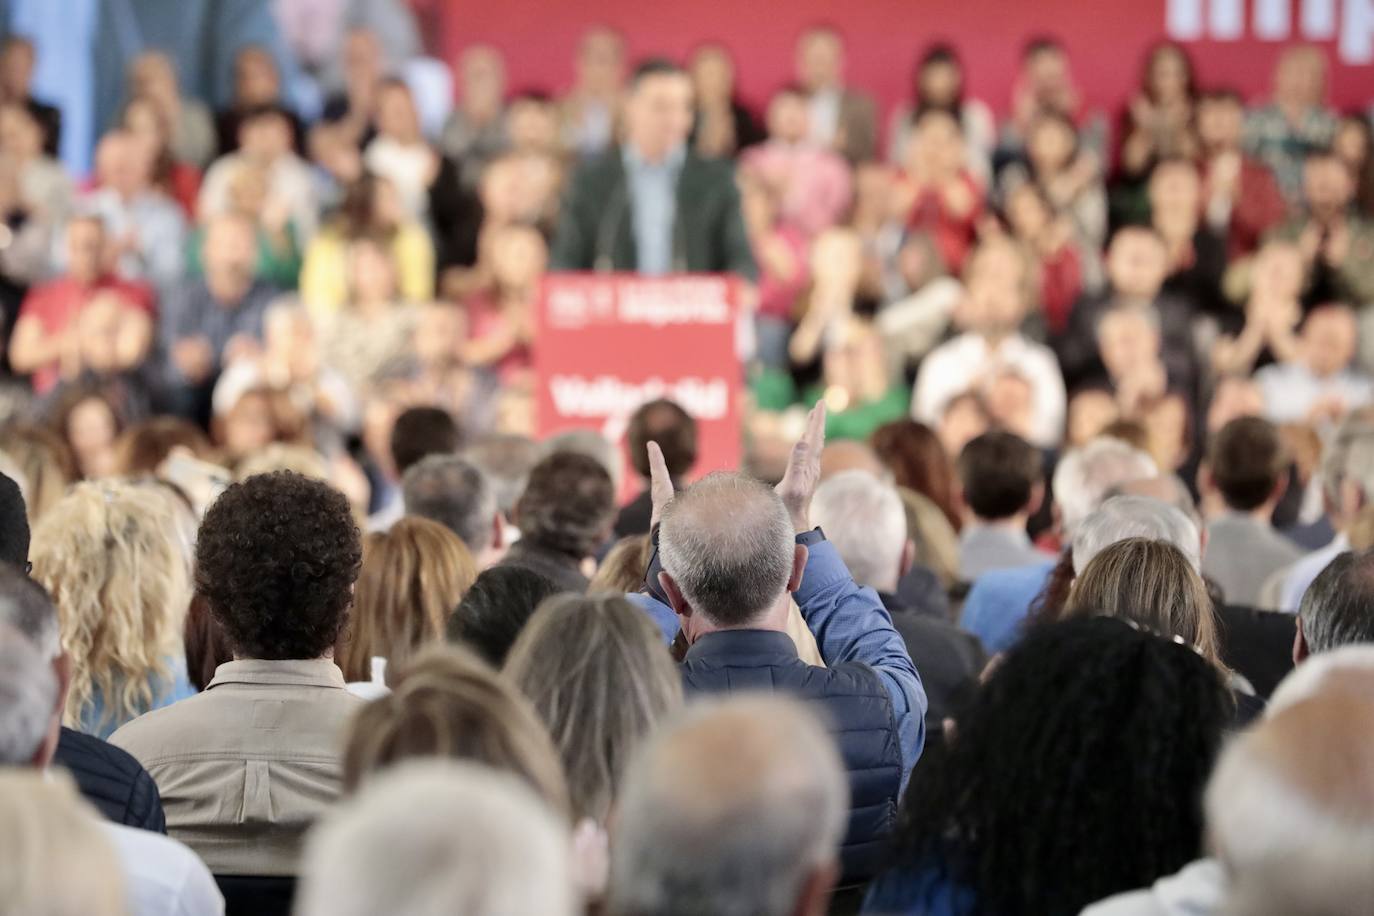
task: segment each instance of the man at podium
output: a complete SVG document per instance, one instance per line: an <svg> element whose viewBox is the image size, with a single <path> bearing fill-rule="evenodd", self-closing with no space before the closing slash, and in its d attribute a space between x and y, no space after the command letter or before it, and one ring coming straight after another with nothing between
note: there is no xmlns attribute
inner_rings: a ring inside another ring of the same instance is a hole
<svg viewBox="0 0 1374 916"><path fill-rule="evenodd" d="M664 59L650 59L637 67L629 85L621 144L577 170L565 199L551 255L552 270L628 271L650 276L681 272L734 273L752 281L756 271L730 161L700 159L686 145L693 119L692 83L684 69Z"/></svg>

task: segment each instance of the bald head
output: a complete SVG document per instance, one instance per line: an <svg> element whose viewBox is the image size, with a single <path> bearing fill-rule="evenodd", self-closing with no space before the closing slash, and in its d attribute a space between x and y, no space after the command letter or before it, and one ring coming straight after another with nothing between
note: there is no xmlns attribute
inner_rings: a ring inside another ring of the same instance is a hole
<svg viewBox="0 0 1374 916"><path fill-rule="evenodd" d="M618 833L611 868L611 911L653 916L708 912L725 916L777 916L808 911L802 897L820 886L822 897L837 872L837 852L848 807L848 789L836 748L813 715L797 702L773 697L752 697L699 706L653 741L629 768L621 794Z"/></svg>
<svg viewBox="0 0 1374 916"><path fill-rule="evenodd" d="M791 521L779 497L771 488L742 474L719 473L710 475L678 494L664 509L660 530L660 555L663 569L693 613L700 613L718 628L745 627L764 616L782 597L792 576L796 551Z"/></svg>
<svg viewBox="0 0 1374 916"><path fill-rule="evenodd" d="M886 477L888 471L873 449L865 442L850 440L839 440L826 445L821 454L821 475L822 481L845 471L863 471L881 479Z"/></svg>
<svg viewBox="0 0 1374 916"><path fill-rule="evenodd" d="M1260 912L1313 913L1335 916L1374 913L1374 873L1368 866L1374 859L1374 739L1374 702L1351 693L1328 691L1282 710L1234 741L1223 755L1209 785L1206 801L1209 828L1217 854L1230 870L1240 895L1271 901Z"/></svg>

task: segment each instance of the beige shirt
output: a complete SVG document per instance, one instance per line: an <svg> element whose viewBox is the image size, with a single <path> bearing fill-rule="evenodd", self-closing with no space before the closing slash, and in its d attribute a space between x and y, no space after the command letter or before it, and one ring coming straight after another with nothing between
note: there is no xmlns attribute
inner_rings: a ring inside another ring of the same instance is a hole
<svg viewBox="0 0 1374 916"><path fill-rule="evenodd" d="M151 774L161 793L169 834L199 853L214 874L273 876L294 875L303 834L340 793L342 748L346 726L364 702L347 692L341 670L330 660L290 661L244 660L222 664L205 692L143 716L119 729L109 740L133 755Z"/></svg>

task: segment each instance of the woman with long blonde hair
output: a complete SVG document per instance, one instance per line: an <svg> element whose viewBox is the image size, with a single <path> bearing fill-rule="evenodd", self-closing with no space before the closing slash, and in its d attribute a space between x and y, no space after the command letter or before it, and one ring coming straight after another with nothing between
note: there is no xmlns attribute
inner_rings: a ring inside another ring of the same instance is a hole
<svg viewBox="0 0 1374 916"><path fill-rule="evenodd" d="M109 482L78 484L41 518L34 532L32 548L33 578L49 590L58 611L61 639L73 667L64 724L103 739L135 717L195 693L187 677L182 646L182 626L191 591L186 547L176 535L177 519L171 496L156 488Z"/></svg>
<svg viewBox="0 0 1374 916"><path fill-rule="evenodd" d="M475 563L463 542L445 526L419 517L405 517L385 532L373 532L364 538L362 566L356 585L349 631L336 657L347 681L355 683L374 681L374 659L385 660L386 667L400 667L423 645L443 641L448 620L478 575Z"/></svg>

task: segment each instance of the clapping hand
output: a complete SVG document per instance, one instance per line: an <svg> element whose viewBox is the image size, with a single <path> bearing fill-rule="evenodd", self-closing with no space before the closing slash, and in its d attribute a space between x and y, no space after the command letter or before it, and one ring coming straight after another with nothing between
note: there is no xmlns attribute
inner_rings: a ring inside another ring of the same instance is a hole
<svg viewBox="0 0 1374 916"><path fill-rule="evenodd" d="M795 532L802 533L811 529L809 513L812 498L820 482L821 469L820 460L825 441L826 408L824 402L820 400L808 414L806 428L800 440L794 445L783 477L776 488L793 523Z"/></svg>
<svg viewBox="0 0 1374 916"><path fill-rule="evenodd" d="M802 533L811 529L809 513L811 502L820 481L820 458L825 442L826 407L823 402L818 402L808 414L805 432L793 448L783 478L775 488L792 521L795 532ZM650 471L651 527L660 523L664 507L674 498L674 486L661 450L655 441L646 445Z"/></svg>

